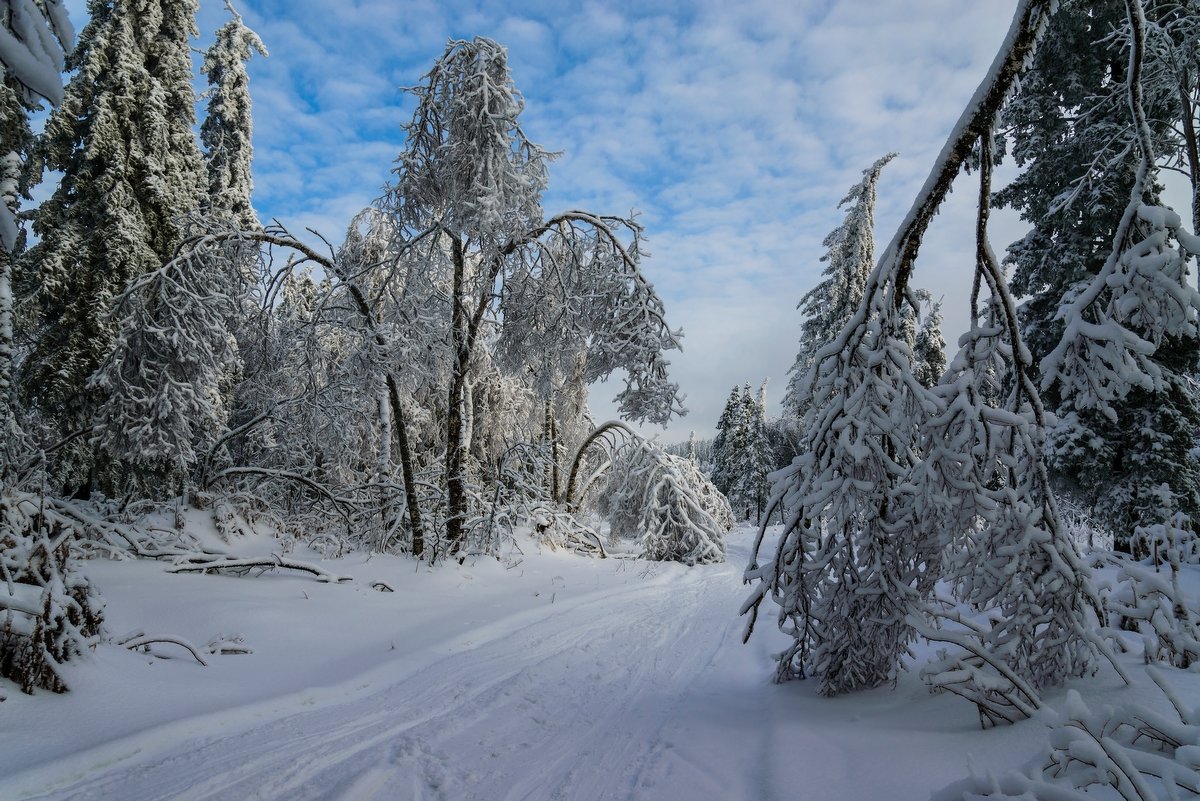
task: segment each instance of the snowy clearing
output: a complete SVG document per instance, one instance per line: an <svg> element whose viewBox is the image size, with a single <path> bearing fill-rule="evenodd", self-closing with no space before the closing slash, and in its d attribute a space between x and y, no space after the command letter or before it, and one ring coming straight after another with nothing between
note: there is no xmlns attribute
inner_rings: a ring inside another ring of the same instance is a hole
<svg viewBox="0 0 1200 801"><path fill-rule="evenodd" d="M770 685L772 648L784 642L766 630L744 647L737 609L745 595L740 573L753 532L741 528L730 536L730 562L695 568L625 559L591 560L523 545L525 555L431 569L404 559L356 556L324 563L333 572L354 575L354 584L327 584L282 573L243 578L167 574L165 564L142 561L89 563L89 572L105 594L110 630L176 636L200 645L219 634L241 634L253 654L210 657L207 669L171 646L155 647L165 660L106 644L69 670L72 693L24 696L7 684L0 719L0 798L107 799L648 799L919 799L965 774L969 758L994 770L1016 767L1041 749L1046 729L1037 720L983 733L968 703L930 694L911 673L898 686L830 700L815 696L815 682ZM1082 685L1088 700L1144 698L1160 706L1151 687L1121 688L1115 676L1103 674ZM1184 694L1200 691L1196 675L1170 671ZM370 588L378 579L397 589L393 594Z"/></svg>

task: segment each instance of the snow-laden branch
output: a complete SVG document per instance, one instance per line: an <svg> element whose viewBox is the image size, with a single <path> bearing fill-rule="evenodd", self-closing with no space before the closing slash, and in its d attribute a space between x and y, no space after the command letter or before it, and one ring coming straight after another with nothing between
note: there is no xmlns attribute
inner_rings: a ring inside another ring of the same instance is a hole
<svg viewBox="0 0 1200 801"><path fill-rule="evenodd" d="M1114 422L1118 419L1113 405L1136 387L1155 392L1165 390L1163 370L1153 357L1167 336L1196 336L1200 296L1187 279L1188 261L1200 252L1200 238L1184 230L1179 215L1166 207L1146 205L1146 197L1151 190L1155 159L1152 135L1143 102L1143 71L1147 23L1140 0L1126 2L1130 29L1126 94L1139 152L1136 174L1105 263L1091 281L1071 291L1056 314L1066 325L1056 348L1042 361L1042 389L1057 385L1068 407L1079 410L1098 409Z"/></svg>
<svg viewBox="0 0 1200 801"><path fill-rule="evenodd" d="M1015 88L1020 75L1028 65L1057 5L1057 0L1020 0L1008 32L988 72L959 118L936 160L930 173L893 238L879 260L878 270L886 269L894 273L897 289L895 302L899 304L917 257L924 233L979 139L990 134L1001 106Z"/></svg>
<svg viewBox="0 0 1200 801"><path fill-rule="evenodd" d="M228 572L241 574L255 568L266 570L283 569L309 573L319 581L327 583L340 583L352 581L352 577L334 574L310 563L286 558L275 553L264 557L207 559L176 565L166 571L172 573L183 573L196 572L203 573Z"/></svg>

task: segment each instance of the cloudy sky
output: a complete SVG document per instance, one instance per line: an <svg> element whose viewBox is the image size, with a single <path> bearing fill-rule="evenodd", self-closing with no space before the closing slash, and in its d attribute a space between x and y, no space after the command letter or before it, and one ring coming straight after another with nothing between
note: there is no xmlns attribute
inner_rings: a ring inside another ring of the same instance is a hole
<svg viewBox="0 0 1200 801"><path fill-rule="evenodd" d="M881 178L877 236L885 243L907 209L951 127L991 62L1009 24L1015 2L944 0L726 0L639 2L559 0L466 1L462 0L238 0L237 7L271 52L250 64L255 109L256 205L263 219L276 218L296 231L310 226L337 242L353 214L379 195L403 142L401 126L413 109L401 87L418 83L451 38L490 36L508 47L515 81L528 101L522 124L532 140L564 154L552 167L547 212L573 208L615 213L639 212L649 237L646 273L665 300L670 322L685 330L684 351L673 356L672 372L687 394L690 414L660 434L666 442L710 436L731 385L770 379L768 398L777 413L800 327L796 303L819 279L822 238L842 219L835 205L871 162L890 150L900 153ZM914 280L945 299L946 337L953 343L966 325L962 304L973 259L971 188L964 182L935 222ZM222 0L201 0L202 48L227 17ZM593 390L593 408L601 419L611 416L613 388ZM993 236L1000 249L1020 230L1014 220L1000 220ZM85 19L82 0L68 0L78 27Z"/></svg>

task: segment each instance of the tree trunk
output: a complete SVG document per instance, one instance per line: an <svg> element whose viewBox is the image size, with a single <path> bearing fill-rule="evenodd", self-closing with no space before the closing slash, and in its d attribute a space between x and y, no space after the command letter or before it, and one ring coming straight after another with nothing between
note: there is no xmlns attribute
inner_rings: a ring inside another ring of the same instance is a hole
<svg viewBox="0 0 1200 801"><path fill-rule="evenodd" d="M574 497L578 487L578 472L588 449L597 441L606 434L612 431L621 431L627 436L633 436L632 429L621 421L610 421L603 424L596 429L586 438L577 451L568 478L565 497L565 502L568 512L574 512L577 499Z"/></svg>
<svg viewBox="0 0 1200 801"><path fill-rule="evenodd" d="M0 246L0 479L4 476L16 456L10 450L16 445L15 406L13 400L13 356L14 352L12 262L11 256L6 249Z"/></svg>
<svg viewBox="0 0 1200 801"><path fill-rule="evenodd" d="M401 458L401 464L410 524L412 528L412 552L415 557L422 558L424 551L424 534L416 491L413 460L408 438L406 420L400 398L398 385L393 374L388 373L387 378L388 392L394 428L396 432Z"/></svg>
<svg viewBox="0 0 1200 801"><path fill-rule="evenodd" d="M550 421L550 452L552 465L551 484L551 497L554 502L558 503L560 499L560 472L559 459L561 450L556 419L551 414Z"/></svg>
<svg viewBox="0 0 1200 801"><path fill-rule="evenodd" d="M466 373L470 356L470 346L465 313L465 260L462 242L455 237L451 244L453 267L452 315L451 332L454 361L447 399L447 444L445 470L447 493L446 539L448 551L452 551L462 541L467 507L462 405L464 397Z"/></svg>
<svg viewBox="0 0 1200 801"><path fill-rule="evenodd" d="M1192 217L1192 225L1193 233L1200 231L1200 145L1198 145L1196 127L1194 115L1195 107L1192 96L1191 76L1189 72L1180 76L1178 87L1182 111L1182 120L1184 131L1184 141L1188 162L1188 172L1191 185Z"/></svg>

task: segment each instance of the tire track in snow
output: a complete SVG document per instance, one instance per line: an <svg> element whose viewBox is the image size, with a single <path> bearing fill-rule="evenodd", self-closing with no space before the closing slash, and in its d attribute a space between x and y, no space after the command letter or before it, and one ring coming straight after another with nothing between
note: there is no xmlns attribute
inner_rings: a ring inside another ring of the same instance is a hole
<svg viewBox="0 0 1200 801"><path fill-rule="evenodd" d="M371 695L275 719L228 737L214 732L138 762L113 766L39 798L207 801L214 799L337 799L341 801L396 799L478 799L515 801L654 798L646 769L672 750L659 736L672 712L730 637L741 592L731 565L690 571L548 609L506 631L504 620L481 630L485 639L440 658Z"/></svg>

